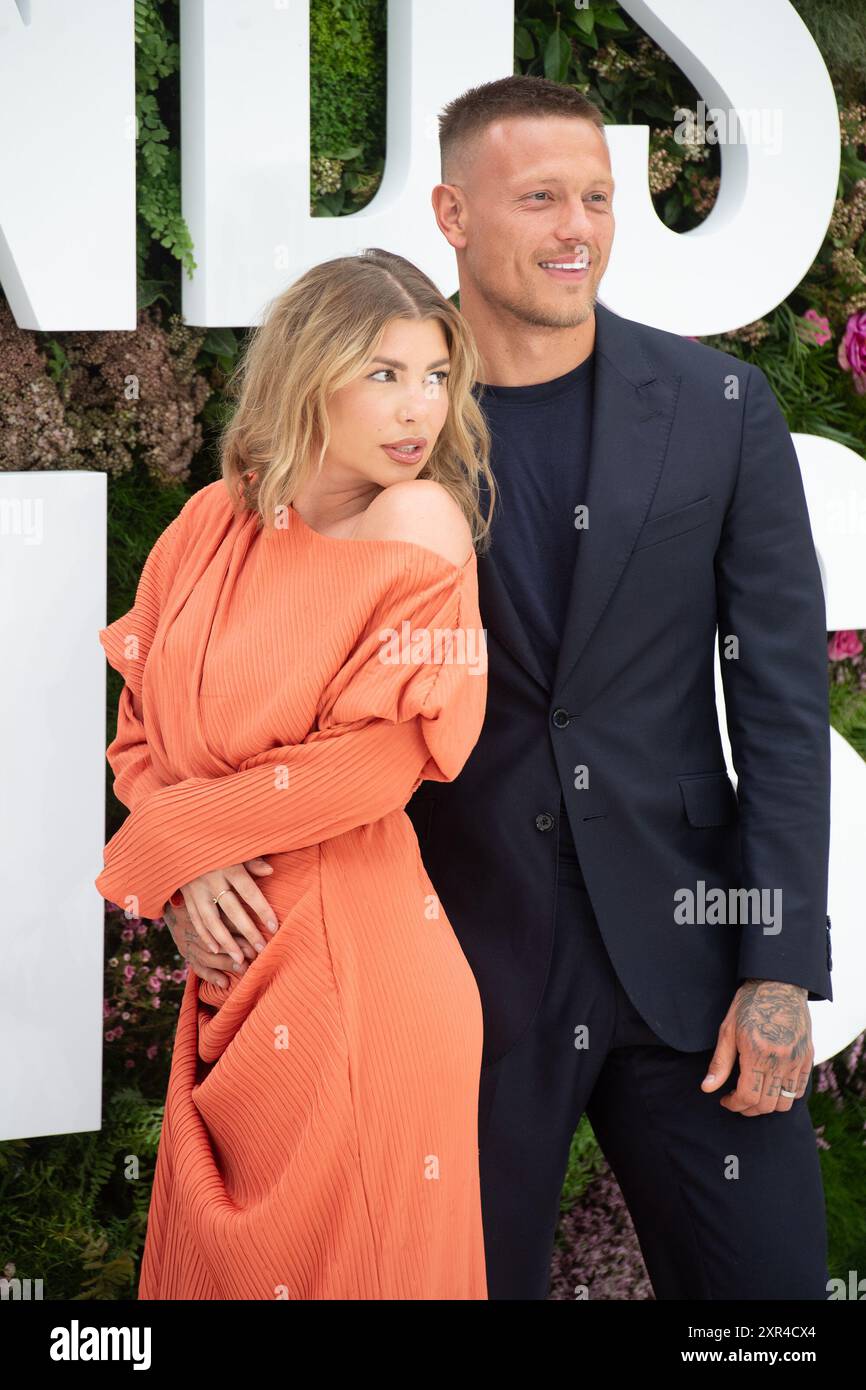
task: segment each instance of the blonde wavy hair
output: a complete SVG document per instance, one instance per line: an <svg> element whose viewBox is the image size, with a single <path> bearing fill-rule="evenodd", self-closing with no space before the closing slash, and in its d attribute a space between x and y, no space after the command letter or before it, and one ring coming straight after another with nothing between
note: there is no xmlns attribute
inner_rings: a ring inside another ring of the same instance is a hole
<svg viewBox="0 0 866 1390"><path fill-rule="evenodd" d="M459 312L422 271L403 257L378 248L368 248L358 255L335 258L312 267L270 303L260 326L255 329L229 382L228 391L237 398L237 407L220 440L221 471L236 511L258 510L261 526L274 526L278 507L289 505L299 490L320 470L331 438L326 404L331 394L357 377L373 354L387 323L393 319L437 319L443 327L450 355L447 418L419 477L437 481L456 499L468 521L476 549L487 549L496 488L489 462L491 440L487 424L471 389L479 374L480 360L471 330ZM484 478L490 498L486 518L480 509L480 479Z"/></svg>

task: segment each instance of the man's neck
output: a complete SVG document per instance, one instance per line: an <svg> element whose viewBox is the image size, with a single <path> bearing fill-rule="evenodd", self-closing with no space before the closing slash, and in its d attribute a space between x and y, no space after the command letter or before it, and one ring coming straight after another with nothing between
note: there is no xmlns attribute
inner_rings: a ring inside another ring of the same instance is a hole
<svg viewBox="0 0 866 1390"><path fill-rule="evenodd" d="M573 370L591 355L595 343L595 313L593 308L584 323L568 328L548 328L530 324L472 295L465 297L461 292L461 310L473 332L481 359L480 381L490 386L527 386L553 380Z"/></svg>

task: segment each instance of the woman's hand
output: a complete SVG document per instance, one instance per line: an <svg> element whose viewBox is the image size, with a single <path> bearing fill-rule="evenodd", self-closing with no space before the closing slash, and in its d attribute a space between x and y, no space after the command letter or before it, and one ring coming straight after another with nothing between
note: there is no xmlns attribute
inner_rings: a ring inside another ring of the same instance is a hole
<svg viewBox="0 0 866 1390"><path fill-rule="evenodd" d="M260 952L266 943L243 906L248 905L272 933L278 926L274 913L251 874L265 874L273 872L272 867L261 857L220 870L215 870L191 880L180 889L193 928L206 951L214 955L223 952L239 965L243 964L244 956L241 946L226 926L220 912L228 919L239 938L246 940L254 954ZM212 901L219 896L219 907ZM188 947L181 954L188 955Z"/></svg>
<svg viewBox="0 0 866 1390"><path fill-rule="evenodd" d="M257 955L250 943L242 938L238 938L238 944L245 957L245 964L239 965L226 953L214 954L204 946L193 925L185 904L176 906L169 901L165 904L164 917L177 950L180 955L189 965L196 976L223 989L228 988L229 981L225 972L229 972L237 978L244 974L250 961Z"/></svg>

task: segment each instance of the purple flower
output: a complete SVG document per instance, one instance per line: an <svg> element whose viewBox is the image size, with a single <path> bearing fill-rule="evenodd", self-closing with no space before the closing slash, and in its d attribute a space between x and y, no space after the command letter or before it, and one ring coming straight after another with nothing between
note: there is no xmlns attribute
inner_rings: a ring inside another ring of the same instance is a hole
<svg viewBox="0 0 866 1390"><path fill-rule="evenodd" d="M833 634L828 645L828 655L830 660L837 661L859 655L864 649L856 630L840 630Z"/></svg>
<svg viewBox="0 0 866 1390"><path fill-rule="evenodd" d="M810 308L803 314L800 323L796 326L802 339L821 347L831 340L832 334L830 329L829 320L826 316L819 314L815 309Z"/></svg>
<svg viewBox="0 0 866 1390"><path fill-rule="evenodd" d="M841 368L852 372L854 385L858 394L866 394L866 311L861 311L850 316L837 352L837 359Z"/></svg>

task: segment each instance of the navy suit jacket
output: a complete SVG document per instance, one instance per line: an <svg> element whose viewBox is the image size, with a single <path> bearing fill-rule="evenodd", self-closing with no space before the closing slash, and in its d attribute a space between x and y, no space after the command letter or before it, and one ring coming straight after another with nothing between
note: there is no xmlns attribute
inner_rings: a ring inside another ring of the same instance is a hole
<svg viewBox="0 0 866 1390"><path fill-rule="evenodd" d="M597 302L587 529L580 532L569 606L553 686L546 679L497 570L495 543L478 561L479 603L490 655L487 712L481 735L456 781L422 783L407 807L428 873L476 978L484 1009L484 1065L501 1059L527 1031L542 998L551 956L555 914L559 816L567 813L593 911L616 972L637 1010L667 1044L687 1052L712 1047L740 980L753 976L805 985L810 999L831 998L828 896L830 734L824 597L798 462L785 419L762 370L708 346L623 318ZM675 892L685 888L697 894L705 887L781 891L781 931L741 909L733 921L677 923ZM737 791L726 771L714 692L714 646L718 639Z"/></svg>

